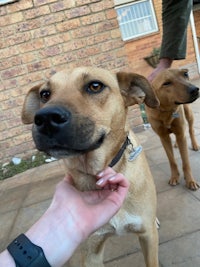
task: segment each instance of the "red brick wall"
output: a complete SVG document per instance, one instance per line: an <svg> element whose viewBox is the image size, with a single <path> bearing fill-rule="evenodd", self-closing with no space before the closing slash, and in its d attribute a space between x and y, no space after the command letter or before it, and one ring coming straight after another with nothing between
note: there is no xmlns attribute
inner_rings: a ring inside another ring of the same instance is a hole
<svg viewBox="0 0 200 267"><path fill-rule="evenodd" d="M194 13L194 17L196 30L196 34L198 38L198 42L199 52L200 50L200 8L198 11L197 9Z"/></svg>
<svg viewBox="0 0 200 267"><path fill-rule="evenodd" d="M196 29L196 33L199 38L200 36L200 9L195 11L194 12L194 17Z"/></svg>
<svg viewBox="0 0 200 267"><path fill-rule="evenodd" d="M195 11L194 12L194 17L196 30L196 34L198 38L198 42L199 50L200 52L200 9Z"/></svg>
<svg viewBox="0 0 200 267"><path fill-rule="evenodd" d="M68 66L68 68L80 65L91 65L100 66L115 71L123 69L127 62L125 52L121 38L120 33L112 0L103 1L95 0L70 0L66 1L48 0L35 0L31 1L21 0L20 1L9 5L0 6L0 23L1 27L0 38L0 103L1 107L0 118L0 162L5 162L10 160L14 156L25 156L32 153L34 148L30 131L31 127L22 125L20 117L21 115L21 109L26 92L34 85L47 78L56 71Z"/></svg>

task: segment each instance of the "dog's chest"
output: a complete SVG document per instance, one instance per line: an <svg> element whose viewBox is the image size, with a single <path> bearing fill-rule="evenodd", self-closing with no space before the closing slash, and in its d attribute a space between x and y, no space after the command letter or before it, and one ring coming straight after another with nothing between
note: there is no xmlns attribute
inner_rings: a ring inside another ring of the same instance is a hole
<svg viewBox="0 0 200 267"><path fill-rule="evenodd" d="M143 224L142 217L138 215L134 214L132 214L124 210L122 211L121 211L115 216L110 220L110 223L114 228L117 234L123 234L123 233L128 231L139 232L142 230L143 226Z"/></svg>
<svg viewBox="0 0 200 267"><path fill-rule="evenodd" d="M137 233L142 231L143 227L143 221L141 216L133 214L131 214L126 211L120 211L111 219L107 225L101 228L94 233L96 235L100 235L108 233L113 231L118 235L122 235L128 232L133 232Z"/></svg>
<svg viewBox="0 0 200 267"><path fill-rule="evenodd" d="M174 129L175 131L178 125L183 126L185 122L185 119L182 109L181 109L177 110L178 111L172 113L169 120L168 121L166 120L164 124L164 126L171 132L169 133L174 133Z"/></svg>
<svg viewBox="0 0 200 267"><path fill-rule="evenodd" d="M175 110L176 111L164 111L156 110L152 112L152 116L150 118L150 123L153 123L154 127L162 127L169 130L171 132L172 129L175 124L182 122L184 117L183 114L182 107L180 107Z"/></svg>

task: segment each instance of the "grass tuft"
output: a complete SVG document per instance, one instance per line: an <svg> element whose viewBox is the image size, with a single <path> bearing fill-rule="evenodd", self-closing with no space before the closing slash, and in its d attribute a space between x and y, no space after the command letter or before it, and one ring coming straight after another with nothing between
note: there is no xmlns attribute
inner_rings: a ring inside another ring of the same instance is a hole
<svg viewBox="0 0 200 267"><path fill-rule="evenodd" d="M12 162L11 162L7 164L0 164L0 180L4 180L4 179L8 178L32 168L37 167L46 163L45 161L46 157L43 153L39 152L37 154L32 157L26 159L22 159L20 164L16 165Z"/></svg>

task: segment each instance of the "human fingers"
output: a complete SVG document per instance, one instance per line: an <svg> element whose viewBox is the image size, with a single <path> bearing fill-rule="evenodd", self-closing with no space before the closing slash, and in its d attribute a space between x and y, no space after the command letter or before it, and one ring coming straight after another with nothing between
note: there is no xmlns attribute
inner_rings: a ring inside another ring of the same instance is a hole
<svg viewBox="0 0 200 267"><path fill-rule="evenodd" d="M99 186L103 181L104 183L102 185L101 187L100 185L101 188L105 186L105 182L107 180L111 177L117 173L110 167L108 167L105 169L99 173L98 173L96 177L99 182L97 182L97 186ZM111 188L111 184L107 183L106 187L103 189L115 189L115 188L113 185Z"/></svg>
<svg viewBox="0 0 200 267"><path fill-rule="evenodd" d="M123 174L119 173L117 173L117 174L112 177L111 177L108 179L109 183L115 186L115 188L113 192L112 193L114 194L110 194L109 199L114 201L115 202L119 205L123 205L122 204L127 194L129 187L130 183L129 183L128 179L125 178Z"/></svg>
<svg viewBox="0 0 200 267"><path fill-rule="evenodd" d="M100 178L96 183L97 187L98 187L105 190L109 190L113 191L117 189L117 184L115 183L109 182L111 181L109 180L114 178L116 174L114 175L111 174L111 175Z"/></svg>
<svg viewBox="0 0 200 267"><path fill-rule="evenodd" d="M107 168L103 170L96 175L97 177L97 179L99 179L103 177L113 175L117 173L114 171L115 170L110 167L107 167Z"/></svg>
<svg viewBox="0 0 200 267"><path fill-rule="evenodd" d="M123 174L119 173L115 173L117 174L108 177L104 177L97 181L97 185L102 188L104 188L101 191L102 200L104 196L104 200L106 201L112 201L117 206L123 205L122 204L128 191L129 185L129 181L125 178ZM110 194L108 194L108 189L110 189ZM101 203L104 204L106 203Z"/></svg>
<svg viewBox="0 0 200 267"><path fill-rule="evenodd" d="M97 176L98 181L96 183L99 187L103 188L104 187L108 184L113 185L117 185L122 187L126 187L125 188L129 186L129 182L128 181L124 176L123 174L109 171L107 174L98 179L98 177Z"/></svg>
<svg viewBox="0 0 200 267"><path fill-rule="evenodd" d="M114 177L108 182L115 184L115 187L112 188L115 188L108 191L111 193L107 194L108 190L102 190L101 189L101 194L104 195L104 191L105 191L105 197L101 204L103 205L101 206L109 207L110 205L110 208L116 211L121 207L125 199L128 192L129 184L128 180L122 175L120 174L116 174L118 175Z"/></svg>
<svg viewBox="0 0 200 267"><path fill-rule="evenodd" d="M122 174L118 173L113 176L105 180L104 182L109 182L109 183L117 185L117 186L116 190L110 190L103 188L102 190L96 191L96 193L98 192L98 197L99 201L94 204L93 209L93 217L96 218L95 225L95 230L110 220L118 211L121 207L124 201L128 191L129 185L129 183L127 179Z"/></svg>
<svg viewBox="0 0 200 267"><path fill-rule="evenodd" d="M125 194L128 190L129 185L129 181L125 178L123 174L119 173L115 173L117 174L108 177L104 177L97 181L97 185L102 188L109 189L112 191L118 191L120 193L124 191L125 191Z"/></svg>

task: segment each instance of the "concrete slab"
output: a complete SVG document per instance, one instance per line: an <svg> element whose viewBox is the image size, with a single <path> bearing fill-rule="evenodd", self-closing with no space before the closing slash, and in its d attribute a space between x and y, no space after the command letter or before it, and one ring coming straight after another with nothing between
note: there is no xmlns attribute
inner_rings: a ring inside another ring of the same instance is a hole
<svg viewBox="0 0 200 267"><path fill-rule="evenodd" d="M165 267L196 267L200 266L200 253L199 249L200 243L200 231L196 231L196 232L185 235L170 241L162 244L159 249L160 260L162 261L162 266Z"/></svg>
<svg viewBox="0 0 200 267"><path fill-rule="evenodd" d="M44 212L48 207L50 205L51 199L50 200L46 200L30 206L24 207L23 207L19 210L17 215L15 219L15 222L9 234L8 239L9 242L19 235L19 234L24 232L28 230L42 215Z"/></svg>

